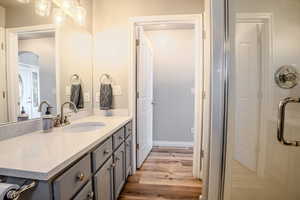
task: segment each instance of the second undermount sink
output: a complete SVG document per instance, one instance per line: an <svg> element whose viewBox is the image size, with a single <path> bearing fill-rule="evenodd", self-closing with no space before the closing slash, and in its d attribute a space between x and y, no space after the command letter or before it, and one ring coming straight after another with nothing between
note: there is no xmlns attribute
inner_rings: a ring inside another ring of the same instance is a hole
<svg viewBox="0 0 300 200"><path fill-rule="evenodd" d="M97 130L102 128L106 125L102 122L81 122L83 123L78 123L69 125L63 128L63 131L66 132L78 133L81 132L88 132Z"/></svg>

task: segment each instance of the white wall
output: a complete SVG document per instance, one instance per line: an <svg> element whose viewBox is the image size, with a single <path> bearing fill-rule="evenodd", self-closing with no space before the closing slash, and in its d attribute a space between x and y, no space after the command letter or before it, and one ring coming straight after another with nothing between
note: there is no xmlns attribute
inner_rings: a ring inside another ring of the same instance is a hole
<svg viewBox="0 0 300 200"><path fill-rule="evenodd" d="M5 27L5 8L4 8L0 6L0 27Z"/></svg>
<svg viewBox="0 0 300 200"><path fill-rule="evenodd" d="M34 53L38 55L39 56L40 82L40 93L41 101L47 100L52 106L56 107L56 76L55 53L55 38L51 37L51 38L28 39L26 40L19 40L19 51L29 51Z"/></svg>
<svg viewBox="0 0 300 200"><path fill-rule="evenodd" d="M137 16L165 15L188 14L198 14L202 12L204 7L203 0L124 0L120 1L116 0L94 0L94 46L94 87L96 93L99 89L99 78L102 73L110 73L116 84L123 86L122 87L123 96L115 96L114 103L114 108L124 109L128 109L128 73L130 56L129 39L129 18ZM95 107L98 109L99 105L95 103Z"/></svg>
<svg viewBox="0 0 300 200"><path fill-rule="evenodd" d="M178 30L147 31L146 33L152 44L154 51L154 123L153 140L156 141L181 142L193 142L193 134L191 133L191 129L194 125L194 96L191 90L194 86L195 70L194 55L195 57L194 31L193 29L185 30L176 29Z"/></svg>

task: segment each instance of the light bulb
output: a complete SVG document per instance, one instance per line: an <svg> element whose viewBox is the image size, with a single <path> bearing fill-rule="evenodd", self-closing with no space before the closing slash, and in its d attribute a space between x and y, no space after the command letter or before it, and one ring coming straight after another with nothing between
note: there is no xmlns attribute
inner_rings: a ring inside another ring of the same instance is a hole
<svg viewBox="0 0 300 200"><path fill-rule="evenodd" d="M51 12L51 7L52 5L51 0L36 0L35 5L35 11L38 15L43 16L49 16Z"/></svg>
<svg viewBox="0 0 300 200"><path fill-rule="evenodd" d="M59 26L63 24L66 18L66 16L62 9L58 8L55 8L53 11L53 20L55 25Z"/></svg>
<svg viewBox="0 0 300 200"><path fill-rule="evenodd" d="M17 0L18 2L26 4L31 2L29 1L31 0Z"/></svg>
<svg viewBox="0 0 300 200"><path fill-rule="evenodd" d="M65 10L69 10L75 7L76 5L75 1L73 0L61 0L61 8Z"/></svg>
<svg viewBox="0 0 300 200"><path fill-rule="evenodd" d="M85 25L87 12L86 13L86 9L80 6L78 6L77 8L76 6L75 13L75 18L74 18L77 23L82 26Z"/></svg>

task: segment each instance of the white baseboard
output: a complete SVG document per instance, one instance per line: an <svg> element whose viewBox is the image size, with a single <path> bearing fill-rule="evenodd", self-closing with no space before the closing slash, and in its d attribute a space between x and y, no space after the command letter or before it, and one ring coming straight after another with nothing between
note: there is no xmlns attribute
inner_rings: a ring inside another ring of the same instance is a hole
<svg viewBox="0 0 300 200"><path fill-rule="evenodd" d="M173 147L193 147L193 142L182 142L172 141L174 142L166 141L153 141L153 146L158 146Z"/></svg>

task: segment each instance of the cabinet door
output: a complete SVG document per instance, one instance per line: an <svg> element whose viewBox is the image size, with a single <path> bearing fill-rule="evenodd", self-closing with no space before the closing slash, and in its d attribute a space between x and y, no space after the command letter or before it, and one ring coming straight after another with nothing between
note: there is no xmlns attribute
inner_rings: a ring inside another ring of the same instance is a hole
<svg viewBox="0 0 300 200"><path fill-rule="evenodd" d="M93 200L94 198L94 193L92 188L92 184L90 180L85 187L77 194L75 198L72 199L75 200Z"/></svg>
<svg viewBox="0 0 300 200"><path fill-rule="evenodd" d="M94 177L95 193L95 199L98 200L112 200L114 199L113 190L113 161L112 156L102 167L96 174Z"/></svg>
<svg viewBox="0 0 300 200"><path fill-rule="evenodd" d="M127 138L125 143L126 157L126 171L125 169L126 175L126 180L127 178L131 172L132 162L132 140L131 136Z"/></svg>
<svg viewBox="0 0 300 200"><path fill-rule="evenodd" d="M117 199L122 189L125 182L125 147L124 142L117 150L114 154L114 161L115 165L114 172L114 189L115 199Z"/></svg>

